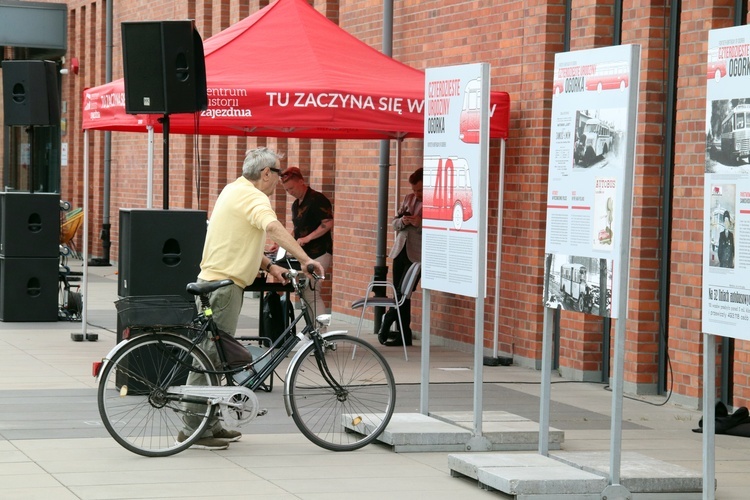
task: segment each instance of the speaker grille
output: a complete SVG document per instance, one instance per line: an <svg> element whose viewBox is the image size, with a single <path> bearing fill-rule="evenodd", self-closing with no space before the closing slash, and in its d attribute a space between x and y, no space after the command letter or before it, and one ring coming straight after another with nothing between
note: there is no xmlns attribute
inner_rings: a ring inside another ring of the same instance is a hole
<svg viewBox="0 0 750 500"><path fill-rule="evenodd" d="M45 322L58 320L58 277L59 273L58 258L12 258L0 256L0 320L7 322L25 322L34 321Z"/></svg>
<svg viewBox="0 0 750 500"><path fill-rule="evenodd" d="M44 126L57 125L60 121L60 100L57 82L56 64L52 61L30 60L22 61L3 61L2 65L4 101L4 121L7 126Z"/></svg>
<svg viewBox="0 0 750 500"><path fill-rule="evenodd" d="M60 223L59 194L51 193L38 193L6 192L0 194L0 255L7 257L59 257Z"/></svg>
<svg viewBox="0 0 750 500"><path fill-rule="evenodd" d="M187 283L195 281L200 271L200 263L206 231L207 212L191 210L170 210L124 209L120 211L120 248L118 278L118 295L124 297L158 295L180 295L188 299L194 298L185 291Z"/></svg>

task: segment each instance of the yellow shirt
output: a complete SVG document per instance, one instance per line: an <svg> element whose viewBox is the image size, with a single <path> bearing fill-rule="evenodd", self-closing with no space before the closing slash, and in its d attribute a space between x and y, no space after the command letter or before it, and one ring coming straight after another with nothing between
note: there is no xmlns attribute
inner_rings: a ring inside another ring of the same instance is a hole
<svg viewBox="0 0 750 500"><path fill-rule="evenodd" d="M278 219L268 197L243 176L226 186L217 199L209 222L202 256L200 278L211 281L229 278L240 287L244 288L254 280L258 273L263 255L267 226Z"/></svg>

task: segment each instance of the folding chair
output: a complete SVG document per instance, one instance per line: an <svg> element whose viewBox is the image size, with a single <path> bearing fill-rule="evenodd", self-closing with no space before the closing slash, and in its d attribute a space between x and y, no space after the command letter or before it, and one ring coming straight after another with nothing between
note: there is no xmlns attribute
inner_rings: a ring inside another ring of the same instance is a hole
<svg viewBox="0 0 750 500"><path fill-rule="evenodd" d="M68 247L75 258L80 258L80 256L76 250L73 240L77 232L83 221L83 212L82 208L78 208L67 213L61 224L60 237L60 244Z"/></svg>
<svg viewBox="0 0 750 500"><path fill-rule="evenodd" d="M362 308L362 312L360 318L357 331L357 337L359 337L364 316L367 307L394 307L397 313L404 351L405 358L408 362L408 357L404 335L404 329L400 313L400 307L411 295L420 276L421 268L421 263L413 263L404 275L400 287L400 298L396 292L396 288L392 282L388 281L373 281L369 283L364 298L359 299L352 303L352 309ZM378 287L382 287L392 292L392 297L387 297L370 296L373 290Z"/></svg>

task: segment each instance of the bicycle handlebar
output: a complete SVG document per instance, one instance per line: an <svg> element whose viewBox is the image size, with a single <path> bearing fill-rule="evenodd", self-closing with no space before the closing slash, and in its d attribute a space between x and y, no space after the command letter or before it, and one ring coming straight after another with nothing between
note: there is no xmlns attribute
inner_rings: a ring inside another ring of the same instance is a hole
<svg viewBox="0 0 750 500"><path fill-rule="evenodd" d="M301 272L294 269L289 269L281 275L290 281L294 281ZM322 280L326 278L324 276L320 276L315 273L315 268L313 264L308 264L307 269L308 273L316 280Z"/></svg>
<svg viewBox="0 0 750 500"><path fill-rule="evenodd" d="M313 264L308 264L307 269L308 273L310 273L313 277L313 278L317 280L321 280L325 279L324 276L320 276L315 273L315 268Z"/></svg>
<svg viewBox="0 0 750 500"><path fill-rule="evenodd" d="M283 273L282 272L282 276L286 279L291 281L296 278L296 276L300 273L294 269L290 269Z"/></svg>

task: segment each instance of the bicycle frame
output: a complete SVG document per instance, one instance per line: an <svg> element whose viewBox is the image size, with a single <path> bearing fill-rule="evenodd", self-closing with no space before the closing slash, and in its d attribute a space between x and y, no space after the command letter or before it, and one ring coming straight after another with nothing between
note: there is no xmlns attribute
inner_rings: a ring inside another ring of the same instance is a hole
<svg viewBox="0 0 750 500"><path fill-rule="evenodd" d="M331 373L323 356L325 339L331 335L348 333L344 330L333 331L321 334L318 329L309 325L318 323L316 318L313 322L310 313L311 308L301 295L306 284L297 280L296 272L290 272L290 278L294 288L303 305L301 312L264 354L252 362L250 366L251 373L249 377L237 385L246 387L253 391L257 390L263 383L293 350L295 346L309 336L311 342L315 344L315 353L317 366L327 383L339 394L344 390ZM284 394L285 408L289 417L293 413L289 399L289 383L291 371L299 360L307 345L306 343L298 351L289 363L284 382ZM302 319L306 320L306 325L299 334L294 334L295 327ZM217 343L217 350L222 364L226 361L221 345ZM220 372L226 374L236 374L246 369L240 368L227 372ZM254 368L270 356L270 360L258 370ZM226 376L229 385L234 385L233 377ZM213 319L209 318L209 323L213 323Z"/></svg>
<svg viewBox="0 0 750 500"><path fill-rule="evenodd" d="M302 311L271 346L268 351L258 358L253 360L251 367L253 371L249 377L238 385L247 387L253 391L257 390L270 375L293 350L296 345L304 341L307 334L311 337L308 343L314 343L316 347L315 352L317 365L326 382L339 393L344 390L331 374L324 357L320 354L325 349L324 342L327 337L338 334L346 334L347 330L337 330L321 334L317 328L310 327L309 322L299 334L292 333L299 322L308 316L309 309L305 307ZM292 370L307 346L305 342L299 349L288 365L284 382L284 397L287 414L291 417L292 413L289 401L289 384L290 376ZM258 371L254 367L270 356L270 360ZM223 350L219 347L220 358L223 358ZM227 377L229 381L232 377Z"/></svg>

